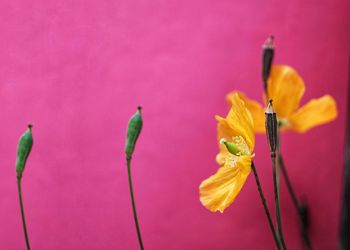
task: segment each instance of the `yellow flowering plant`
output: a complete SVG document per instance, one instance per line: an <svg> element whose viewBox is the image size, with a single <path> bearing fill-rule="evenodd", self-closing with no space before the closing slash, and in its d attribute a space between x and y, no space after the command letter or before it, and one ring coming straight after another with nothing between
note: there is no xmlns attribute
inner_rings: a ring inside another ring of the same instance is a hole
<svg viewBox="0 0 350 250"><path fill-rule="evenodd" d="M266 107L269 100L273 100L273 105L278 121L278 131L292 131L300 133L306 132L316 126L324 124L334 120L337 116L337 108L336 103L333 97L329 95L325 95L319 98L311 100L304 105L300 107L300 103L305 91L305 85L303 80L296 70L289 66L285 65L271 65L266 66L271 68L268 74L268 78L264 79L264 87L265 91L263 95L263 101ZM278 135L277 150L276 149L278 167L274 170L275 190L275 195L279 196L279 169L281 169L284 178L286 182L288 191L291 197L298 214L300 222L303 242L306 249L312 249L311 242L307 233L307 205L299 202L295 194L284 163L280 148L280 141ZM239 95L252 115L254 122L254 131L257 133L265 133L266 127L265 113L262 105L258 102L250 99L242 92L235 91L227 94L227 101L232 105L232 96ZM281 227L281 221L279 203L279 198L276 201L276 212L277 228L283 249L286 248L283 238ZM272 159L274 164L275 159ZM273 57L269 59L272 61Z"/></svg>
<svg viewBox="0 0 350 250"><path fill-rule="evenodd" d="M273 38L271 35L263 46L263 76L264 88L263 101L266 111L260 103L250 99L243 92L235 91L228 94L226 98L231 107L226 117L216 116L219 146L220 150L216 158L217 162L220 166L215 174L204 180L199 187L200 200L203 206L213 212L223 212L237 197L251 172L253 170L256 182L274 240L277 249L287 249L282 231L282 224L279 200L280 186L279 172L280 167L286 182L288 191L291 196L300 220L301 233L305 249L313 249L307 233L307 208L306 204L300 204L294 192L282 159L280 144L279 131L292 131L303 133L316 126L324 124L333 120L337 117L337 108L336 103L332 96L327 95L311 100L304 105L300 107L300 103L305 91L305 85L303 80L296 70L286 65L272 65L274 54ZM266 133L270 149L274 183L276 222L276 232L261 187L256 168L253 162L255 139L255 133Z"/></svg>

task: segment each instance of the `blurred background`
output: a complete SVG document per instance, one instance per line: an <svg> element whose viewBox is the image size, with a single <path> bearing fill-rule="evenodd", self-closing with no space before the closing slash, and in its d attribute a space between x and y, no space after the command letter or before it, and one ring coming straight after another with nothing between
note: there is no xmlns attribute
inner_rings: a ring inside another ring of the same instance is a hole
<svg viewBox="0 0 350 250"><path fill-rule="evenodd" d="M233 90L242 90L251 98L262 101L261 62L261 45L269 34L275 35L275 64L290 64L300 73L306 83L306 90L302 103L329 93L337 100L339 115L334 122L315 128L304 134L285 133L282 138L284 159L297 194L310 204L310 237L315 249L336 249L338 244L342 191L349 69L350 19L350 2L346 0L326 1L216 1L210 0L144 1L140 0L60 1L45 0L24 1L15 0L0 2L0 107L2 137L0 143L0 249L25 249L16 182L15 163L18 139L30 121L33 125L34 146L22 179L24 204L32 250L75 249L139 249L132 214L125 162L124 145L127 122L140 103L143 107L144 126L133 159L133 180L140 225L146 249L275 249L253 176L249 177L236 201L222 214L209 212L199 202L198 187L202 180L213 174L218 167L215 161L217 150L215 113L224 116L228 110L224 95ZM297 215L283 183L281 193L281 204L285 238L289 249L300 249L301 245ZM271 166L265 135L258 135L255 160L270 209L274 210Z"/></svg>

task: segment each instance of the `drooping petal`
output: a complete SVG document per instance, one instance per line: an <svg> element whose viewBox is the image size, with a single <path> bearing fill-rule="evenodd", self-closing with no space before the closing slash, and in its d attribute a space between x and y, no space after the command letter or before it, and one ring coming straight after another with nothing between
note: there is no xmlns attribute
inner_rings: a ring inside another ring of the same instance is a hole
<svg viewBox="0 0 350 250"><path fill-rule="evenodd" d="M290 124L292 130L299 132L305 132L310 129L316 126L329 122L333 120L337 117L337 108L335 100L329 95L326 95L320 98L311 100L306 104L294 113L288 120Z"/></svg>
<svg viewBox="0 0 350 250"><path fill-rule="evenodd" d="M250 111L253 118L254 126L254 131L258 133L265 133L265 117L264 110L260 104L260 103L248 98L244 93L241 92L232 92L228 94L226 98L229 104L232 105L232 100L234 93L238 93L239 97L242 99L245 104L246 108Z"/></svg>
<svg viewBox="0 0 350 250"><path fill-rule="evenodd" d="M219 211L222 212L233 202L241 190L251 170L251 158L248 156L242 156L237 161L234 166L225 165L219 168L217 172L201 183L199 188L200 196L200 200L203 206L213 212Z"/></svg>
<svg viewBox="0 0 350 250"><path fill-rule="evenodd" d="M254 125L252 116L249 110L246 108L244 103L237 93L235 93L232 98L232 106L225 120L230 127L235 137L236 136L242 136L247 144L252 153L254 146L255 142L254 131ZM220 118L218 121L220 122Z"/></svg>
<svg viewBox="0 0 350 250"><path fill-rule="evenodd" d="M305 90L304 82L300 75L292 68L289 66L281 65L277 65L272 67L271 74L268 83L268 98L273 100L273 106L276 113L278 117L283 118L288 118L298 107Z"/></svg>

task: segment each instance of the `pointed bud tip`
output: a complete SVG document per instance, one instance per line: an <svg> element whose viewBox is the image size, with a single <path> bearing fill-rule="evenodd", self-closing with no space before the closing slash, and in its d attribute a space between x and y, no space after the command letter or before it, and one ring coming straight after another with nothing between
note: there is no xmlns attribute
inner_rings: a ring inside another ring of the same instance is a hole
<svg viewBox="0 0 350 250"><path fill-rule="evenodd" d="M275 112L273 108L272 101L273 103L272 99L269 99L267 107L265 111L265 113L270 114L276 113Z"/></svg>
<svg viewBox="0 0 350 250"><path fill-rule="evenodd" d="M29 130L31 130L33 126L32 124L28 124L27 126Z"/></svg>
<svg viewBox="0 0 350 250"><path fill-rule="evenodd" d="M263 48L268 48L273 49L274 47L274 37L273 35L269 35L267 39L265 41L263 45Z"/></svg>

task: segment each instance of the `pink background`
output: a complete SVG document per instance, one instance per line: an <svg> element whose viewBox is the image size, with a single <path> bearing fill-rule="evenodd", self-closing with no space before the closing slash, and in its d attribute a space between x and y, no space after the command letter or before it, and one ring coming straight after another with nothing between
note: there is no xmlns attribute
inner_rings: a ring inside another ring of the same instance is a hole
<svg viewBox="0 0 350 250"><path fill-rule="evenodd" d="M303 135L288 133L282 137L284 157L297 193L305 196L311 205L311 236L315 249L336 249L337 241L342 175L350 38L349 1L251 1L184 0L170 1L55 1L47 0L25 1L12 0L0 2L0 113L1 117L0 166L0 249L24 249L25 245L20 217L15 172L15 162L18 139L29 121L33 123L35 144L23 177L24 201L32 249L138 249L136 234L133 222L123 149L127 122L139 103L144 107L144 128L137 147L133 163L133 180L140 223L146 249L273 249L273 242L252 175L248 180L236 202L222 214L214 214L203 208L198 199L198 184L216 171L215 156L217 152L215 114L225 115L228 110L224 95L235 88L244 91L252 98L261 99L261 44L270 32L276 36L276 63L289 64L296 68L304 78L307 88L303 101L329 93L337 100L340 115L335 122L314 129ZM259 135L257 141L255 160L270 206L273 210L272 177L265 136ZM285 236L289 249L300 249L297 218L290 199L282 185L282 212Z"/></svg>

